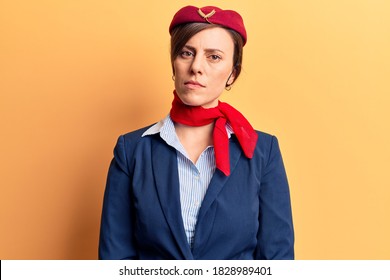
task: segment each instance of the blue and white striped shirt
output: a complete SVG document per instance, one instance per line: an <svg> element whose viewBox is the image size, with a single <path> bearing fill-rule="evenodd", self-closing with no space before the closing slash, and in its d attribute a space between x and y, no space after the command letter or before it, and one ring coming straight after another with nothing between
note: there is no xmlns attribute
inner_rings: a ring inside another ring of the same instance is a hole
<svg viewBox="0 0 390 280"><path fill-rule="evenodd" d="M175 130L174 124L169 115L167 117L154 125L144 132L142 136L150 135L160 133L161 138L169 145L176 149L177 153L178 171L180 190L180 194L181 210L184 227L187 236L187 240L192 248L194 238L195 228L200 207L212 177L215 171L216 166L213 146L208 146L201 154L196 163L193 163L189 158L184 148L180 142ZM226 127L229 138L233 132L229 124Z"/></svg>

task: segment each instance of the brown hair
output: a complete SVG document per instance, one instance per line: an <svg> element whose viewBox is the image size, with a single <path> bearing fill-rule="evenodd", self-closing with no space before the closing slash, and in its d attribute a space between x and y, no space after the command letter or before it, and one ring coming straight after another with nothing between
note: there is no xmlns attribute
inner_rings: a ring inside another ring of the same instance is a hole
<svg viewBox="0 0 390 280"><path fill-rule="evenodd" d="M181 52L183 48L190 38L201 31L208 29L217 27L221 27L227 30L231 34L234 44L233 66L234 70L235 78L232 84L234 83L240 74L242 66L243 50L243 40L240 34L233 30L224 27L220 25L204 23L189 23L187 24L179 25L172 30L171 34L171 53L170 51L172 70L174 74L174 61Z"/></svg>

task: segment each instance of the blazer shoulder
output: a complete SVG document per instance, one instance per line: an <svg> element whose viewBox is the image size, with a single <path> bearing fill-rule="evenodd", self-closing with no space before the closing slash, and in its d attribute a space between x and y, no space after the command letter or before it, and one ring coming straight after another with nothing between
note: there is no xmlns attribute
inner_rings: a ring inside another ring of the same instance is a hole
<svg viewBox="0 0 390 280"><path fill-rule="evenodd" d="M136 140L141 138L144 132L150 128L150 127L154 125L155 124L151 124L151 125L146 126L142 128L140 128L136 130L128 132L120 136L121 137L123 137L125 141L128 141L132 142Z"/></svg>
<svg viewBox="0 0 390 280"><path fill-rule="evenodd" d="M271 147L273 142L276 141L277 141L277 137L266 132L255 130L258 136L257 147L260 148L269 148Z"/></svg>
<svg viewBox="0 0 390 280"><path fill-rule="evenodd" d="M271 134L269 134L269 133L257 130L255 130L258 135L259 139L261 138L264 139L269 139L275 136Z"/></svg>
<svg viewBox="0 0 390 280"><path fill-rule="evenodd" d="M129 175L129 168L133 164L134 154L137 148L144 138L148 137L142 137L143 133L154 124L123 134L118 137L117 142L114 148L114 160L121 168L123 170Z"/></svg>
<svg viewBox="0 0 390 280"><path fill-rule="evenodd" d="M117 151L123 154L129 155L133 154L133 153L135 149L143 139L148 138L146 137L142 137L143 133L152 126L155 124L152 124L145 127L123 134L118 137L116 147L115 145L114 154L116 150Z"/></svg>
<svg viewBox="0 0 390 280"><path fill-rule="evenodd" d="M272 135L268 133L256 130L257 134L258 134L258 138L255 150L255 156L262 159L264 166L267 166L272 159L276 156L277 157L281 157L281 152L280 150L278 138L274 135Z"/></svg>

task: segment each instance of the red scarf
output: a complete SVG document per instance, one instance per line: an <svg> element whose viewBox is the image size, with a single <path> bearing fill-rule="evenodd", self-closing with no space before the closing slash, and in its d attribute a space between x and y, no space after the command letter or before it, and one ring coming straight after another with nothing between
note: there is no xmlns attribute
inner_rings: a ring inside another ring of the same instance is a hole
<svg viewBox="0 0 390 280"><path fill-rule="evenodd" d="M174 90L174 99L172 103L172 107L170 112L170 116L173 121L178 123L190 126L201 126L209 124L215 121L215 125L213 133L213 138L216 163L216 167L227 176L230 176L229 148L229 140L225 125L227 121L231 124L232 129L236 136L244 153L247 158L252 158L255 148L258 136L246 118L238 111L227 103L218 101L218 106L216 107L207 109L200 106L188 106L183 103Z"/></svg>

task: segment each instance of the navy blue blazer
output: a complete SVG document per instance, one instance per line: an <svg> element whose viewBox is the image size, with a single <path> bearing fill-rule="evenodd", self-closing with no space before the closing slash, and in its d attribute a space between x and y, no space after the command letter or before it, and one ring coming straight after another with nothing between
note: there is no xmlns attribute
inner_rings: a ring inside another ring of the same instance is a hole
<svg viewBox="0 0 390 280"><path fill-rule="evenodd" d="M103 205L99 246L99 259L276 259L294 259L294 236L288 183L280 151L276 137L257 131L259 137L253 158L249 159L245 157L234 134L230 139L230 155L231 175L227 177L217 169L211 181L201 206L195 230L193 249L188 245L181 214L177 160L176 150L164 142L158 134L141 137L147 127L119 137L109 170Z"/></svg>

